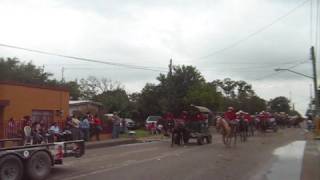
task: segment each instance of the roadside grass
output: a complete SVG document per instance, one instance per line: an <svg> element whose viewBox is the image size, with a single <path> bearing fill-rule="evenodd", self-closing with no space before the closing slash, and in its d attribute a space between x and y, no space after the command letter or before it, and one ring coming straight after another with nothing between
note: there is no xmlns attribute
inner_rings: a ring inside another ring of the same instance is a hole
<svg viewBox="0 0 320 180"><path fill-rule="evenodd" d="M144 129L139 129L135 130L132 130L136 133L134 137L138 138L142 138L152 136L149 132L150 131L148 131ZM126 133L122 134L119 136L122 138L126 138L131 137Z"/></svg>

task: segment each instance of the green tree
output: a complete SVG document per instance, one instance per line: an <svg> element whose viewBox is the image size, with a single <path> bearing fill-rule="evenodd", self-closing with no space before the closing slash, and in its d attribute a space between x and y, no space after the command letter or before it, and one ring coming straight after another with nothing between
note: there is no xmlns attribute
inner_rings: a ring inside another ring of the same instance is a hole
<svg viewBox="0 0 320 180"><path fill-rule="evenodd" d="M191 88L199 86L199 87L205 83L205 79L201 74L195 67L182 65L183 66L174 66L172 74L168 73L167 75L161 74L157 78L160 82L158 86L158 94L159 104L163 111L170 111L174 113L178 113L185 108L188 104L184 100L188 93Z"/></svg>
<svg viewBox="0 0 320 180"><path fill-rule="evenodd" d="M286 97L280 96L278 97L277 97L273 99L269 102L269 104L271 111L276 112L282 112L289 113L290 109L290 102Z"/></svg>
<svg viewBox="0 0 320 180"><path fill-rule="evenodd" d="M231 98L235 98L236 94L235 89L236 91L237 83L237 82L233 80L229 79L231 78L226 78L223 80L215 80L211 83L215 86L218 87L223 91L226 96Z"/></svg>
<svg viewBox="0 0 320 180"><path fill-rule="evenodd" d="M217 92L216 87L208 83L206 83L204 84L199 86L195 86L193 87L189 90L185 99L186 104L192 104L204 106L209 108L213 110L221 110L220 108L223 102L223 97L221 93Z"/></svg>
<svg viewBox="0 0 320 180"><path fill-rule="evenodd" d="M65 82L62 84L69 89L70 95L70 99L73 100L79 100L81 97L80 84L78 84L77 80L73 81Z"/></svg>
<svg viewBox="0 0 320 180"><path fill-rule="evenodd" d="M95 101L102 103L105 109L109 112L120 112L120 115L124 116L122 117L126 117L128 116L129 98L125 90L123 89L114 89L116 90L112 90L106 91L100 94L96 95L93 99Z"/></svg>
<svg viewBox="0 0 320 180"><path fill-rule="evenodd" d="M143 89L142 90L137 101L137 108L143 118L147 117L149 115L158 115L162 113L162 109L160 105L160 99L162 99L164 95L160 93L160 87L155 85L156 84L147 83Z"/></svg>
<svg viewBox="0 0 320 180"><path fill-rule="evenodd" d="M18 58L9 58L3 59L5 58L0 58L0 80L3 81L12 81L24 83L37 84L48 84L53 82L49 79L52 75L51 73L44 72L43 68L39 67L37 67L31 62L26 63L20 62Z"/></svg>

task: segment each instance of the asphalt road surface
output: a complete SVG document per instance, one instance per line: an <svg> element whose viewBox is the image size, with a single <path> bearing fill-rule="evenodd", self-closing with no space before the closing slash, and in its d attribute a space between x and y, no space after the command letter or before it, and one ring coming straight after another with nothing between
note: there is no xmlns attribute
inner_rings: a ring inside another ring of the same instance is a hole
<svg viewBox="0 0 320 180"><path fill-rule="evenodd" d="M172 180L236 180L263 180L268 179L267 175L274 164L277 160L275 153L279 147L284 147L290 143L301 144L296 142L302 142L304 131L301 129L289 129L280 130L276 133L259 134L254 137L250 137L247 143L238 143L235 147L227 148L222 144L220 135L214 134L213 143L199 146L195 142L184 146L180 146L170 147L169 141L164 141L140 144L126 145L116 147L95 149L87 151L85 156L79 159L73 158L67 159L62 166L54 166L49 180ZM289 179L299 178L297 177L291 177ZM294 174L291 176L299 176Z"/></svg>

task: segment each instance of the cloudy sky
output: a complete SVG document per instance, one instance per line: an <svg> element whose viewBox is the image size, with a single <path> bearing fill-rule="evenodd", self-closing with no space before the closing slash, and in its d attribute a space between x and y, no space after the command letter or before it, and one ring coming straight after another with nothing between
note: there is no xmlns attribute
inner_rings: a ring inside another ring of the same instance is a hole
<svg viewBox="0 0 320 180"><path fill-rule="evenodd" d="M290 97L298 110L304 114L310 99L311 80L288 72L275 73L274 68L289 68L296 66L292 70L298 71L308 75L312 75L309 49L311 45L315 43L315 34L311 27L310 14L311 1L315 4L315 0L304 1L298 0L166 0L159 1L141 0L47 0L0 0L0 44L6 44L74 56L145 67L150 70L133 69L92 63L81 62L69 59L33 53L4 47L0 47L0 57L17 57L24 61L32 60L36 65L44 66L46 71L52 72L56 78L61 79L61 68L65 68L65 79L70 80L84 78L90 75L101 77L105 77L122 82L129 92L140 91L146 82L156 82L155 78L161 72L166 71L171 57L175 65L184 64L193 65L198 68L208 81L229 77L238 80L244 80L251 84L258 95L268 100L280 95Z"/></svg>

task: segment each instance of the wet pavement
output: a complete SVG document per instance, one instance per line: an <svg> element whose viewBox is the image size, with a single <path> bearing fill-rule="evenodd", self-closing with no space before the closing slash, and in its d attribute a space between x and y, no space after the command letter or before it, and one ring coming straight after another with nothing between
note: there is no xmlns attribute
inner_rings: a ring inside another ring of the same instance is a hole
<svg viewBox="0 0 320 180"><path fill-rule="evenodd" d="M303 156L306 143L305 141L295 141L285 146L278 148L274 151L274 155L276 156L276 159L272 166L265 176L267 180L300 180L302 165Z"/></svg>
<svg viewBox="0 0 320 180"><path fill-rule="evenodd" d="M301 162L304 144L301 134L301 129L285 129L275 133L259 134L254 137L250 137L247 143L239 143L235 146L227 148L222 144L220 135L216 134L213 137L213 143L200 146L193 142L185 146L177 146L171 147L169 141L161 141L150 143L135 144L115 147L94 149L88 150L84 157L77 159L71 158L66 160L63 166L57 166L53 168L51 176L47 180L71 180L75 179L80 180L102 180L106 179L139 180L149 179L156 180L174 180L178 179L185 180L248 180L261 173L257 180L286 180L283 175L290 175L290 180L294 180L300 177L301 166Z"/></svg>

